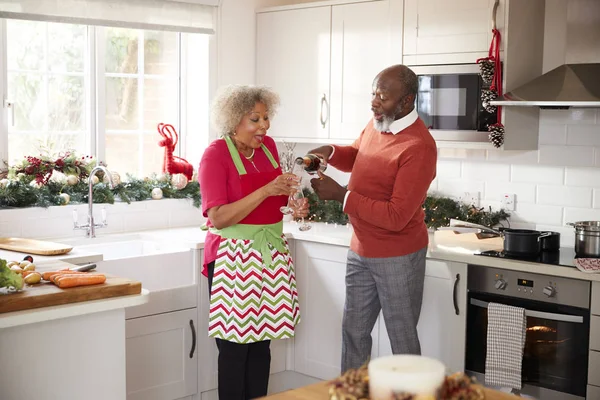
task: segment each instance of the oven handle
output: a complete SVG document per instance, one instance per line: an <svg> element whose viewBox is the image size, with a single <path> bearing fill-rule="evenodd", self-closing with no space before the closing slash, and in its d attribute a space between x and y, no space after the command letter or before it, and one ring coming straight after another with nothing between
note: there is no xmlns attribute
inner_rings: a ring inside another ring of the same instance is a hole
<svg viewBox="0 0 600 400"><path fill-rule="evenodd" d="M529 310L525 309L525 315L529 317L540 318L549 320L562 322L583 323L583 317L564 314L560 314L544 312L534 311ZM484 308L488 308L489 303L479 300L471 298L470 300L470 304L476 306Z"/></svg>

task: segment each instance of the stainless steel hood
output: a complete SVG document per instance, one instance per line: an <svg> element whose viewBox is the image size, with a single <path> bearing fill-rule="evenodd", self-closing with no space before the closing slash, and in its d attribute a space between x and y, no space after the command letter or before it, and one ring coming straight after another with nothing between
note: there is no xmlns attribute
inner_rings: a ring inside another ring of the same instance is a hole
<svg viewBox="0 0 600 400"><path fill-rule="evenodd" d="M556 68L509 92L497 100L490 102L492 105L552 108L585 107L600 107L600 63L588 63L586 64L566 64Z"/></svg>

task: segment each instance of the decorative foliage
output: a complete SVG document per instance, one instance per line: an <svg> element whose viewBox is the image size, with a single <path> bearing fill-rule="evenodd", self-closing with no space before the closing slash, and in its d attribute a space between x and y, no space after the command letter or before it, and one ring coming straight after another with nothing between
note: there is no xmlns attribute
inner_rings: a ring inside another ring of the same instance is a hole
<svg viewBox="0 0 600 400"><path fill-rule="evenodd" d="M479 208L472 205L467 205L450 198L435 196L427 196L426 200L423 206L425 213L425 221L428 228L435 229L444 226L448 226L451 218L478 224L490 227L496 226L508 221L510 215L503 209L497 211L493 211L490 206L486 212L485 208Z"/></svg>
<svg viewBox="0 0 600 400"><path fill-rule="evenodd" d="M20 165L11 168L15 175L24 174L33 178L31 179L41 184L46 184L55 171L67 175L73 175L82 179L86 178L94 167L96 163L92 156L77 157L74 153L68 152L55 159L48 156L39 155L39 157L27 156Z"/></svg>
<svg viewBox="0 0 600 400"><path fill-rule="evenodd" d="M309 205L309 220L316 222L320 222L335 223L343 225L348 224L348 216L342 211L342 204L336 201L324 201L319 199L315 192L305 188L303 191L304 196L308 199Z"/></svg>

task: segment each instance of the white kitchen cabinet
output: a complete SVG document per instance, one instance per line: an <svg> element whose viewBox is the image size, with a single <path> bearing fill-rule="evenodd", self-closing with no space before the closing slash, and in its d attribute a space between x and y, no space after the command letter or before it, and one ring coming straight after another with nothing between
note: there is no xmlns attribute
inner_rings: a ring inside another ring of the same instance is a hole
<svg viewBox="0 0 600 400"><path fill-rule="evenodd" d="M198 390L197 326L197 308L184 310L135 319L126 320L126 354L127 400L166 400L177 399L196 394Z"/></svg>
<svg viewBox="0 0 600 400"><path fill-rule="evenodd" d="M322 379L333 379L341 373L341 350L342 336L341 331L345 294L345 278L347 251L347 247L297 241L295 247L295 261L297 282L302 320L296 329L294 360L294 370L305 375Z"/></svg>
<svg viewBox="0 0 600 400"><path fill-rule="evenodd" d="M327 122L328 113L330 76L330 45L331 6L257 13L257 46L256 50L257 68L257 83L271 87L280 95L281 105L277 115L271 122L270 135L284 139L328 138L329 126Z"/></svg>
<svg viewBox="0 0 600 400"><path fill-rule="evenodd" d="M349 140L356 139L371 117L370 106L372 82L376 74L387 66L401 61L401 37L402 5L398 1L376 0L334 5L300 5L265 9L257 12L257 83L270 86L281 95L281 109L273 120L270 132L275 138L298 142Z"/></svg>
<svg viewBox="0 0 600 400"><path fill-rule="evenodd" d="M438 359L445 364L449 372L464 371L464 365L466 327L467 275L467 265L465 264L428 259L426 263L426 273L424 287L423 300L419 322L417 328L421 346L422 355ZM383 318L379 318L381 322L379 333L379 356L391 355L392 351Z"/></svg>
<svg viewBox="0 0 600 400"><path fill-rule="evenodd" d="M488 49L492 38L492 31L491 21L493 10L494 0L405 0L404 23L404 63L411 65L418 65L429 64L434 60L447 63L472 63L481 56L487 56ZM501 0L496 16L497 28L502 29L504 22L504 0ZM434 55L447 54L450 55L444 59Z"/></svg>

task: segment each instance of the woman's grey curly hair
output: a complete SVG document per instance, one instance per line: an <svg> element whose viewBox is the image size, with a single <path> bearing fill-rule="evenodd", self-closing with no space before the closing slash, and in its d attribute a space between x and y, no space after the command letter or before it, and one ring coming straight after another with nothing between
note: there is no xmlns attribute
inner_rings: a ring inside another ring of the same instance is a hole
<svg viewBox="0 0 600 400"><path fill-rule="evenodd" d="M244 85L231 85L222 88L218 91L213 101L211 108L211 118L214 128L222 135L233 135L236 127L241 121L244 115L252 111L257 102L264 103L271 118L275 114L280 102L278 94L269 88L264 86Z"/></svg>

